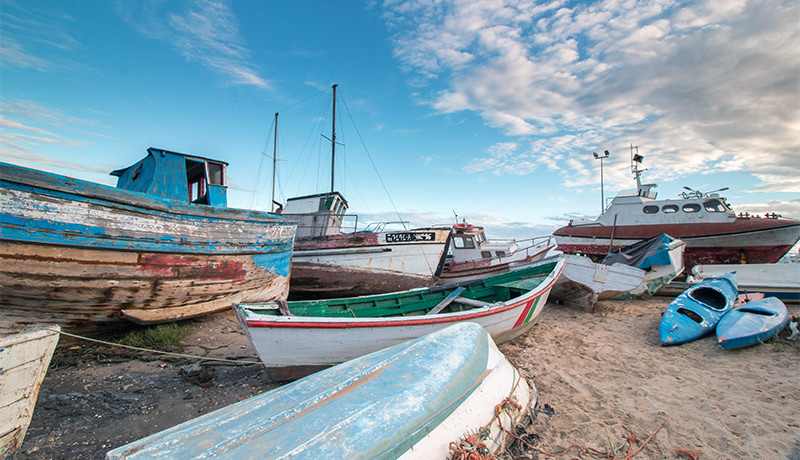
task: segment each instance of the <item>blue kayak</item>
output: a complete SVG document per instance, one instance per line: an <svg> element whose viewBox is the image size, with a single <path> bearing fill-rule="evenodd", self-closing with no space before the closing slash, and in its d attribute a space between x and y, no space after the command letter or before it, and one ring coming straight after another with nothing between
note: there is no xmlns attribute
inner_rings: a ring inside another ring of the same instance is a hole
<svg viewBox="0 0 800 460"><path fill-rule="evenodd" d="M535 392L498 349L485 329L476 323L463 322L413 340L357 358L107 452L107 459L193 459L206 458L240 460L247 459L410 459L447 458L450 443L487 425L490 435L486 445L500 445L505 434L499 424L508 429L528 407ZM506 398L519 405L496 412L497 407L505 406Z"/></svg>
<svg viewBox="0 0 800 460"><path fill-rule="evenodd" d="M756 345L770 339L779 333L786 325L788 321L788 312L786 306L778 299L774 297L769 297L747 303L729 312L719 321L716 331L719 345L725 349L741 348Z"/></svg>
<svg viewBox="0 0 800 460"><path fill-rule="evenodd" d="M677 345L689 342L705 336L713 332L721 318L732 309L737 296L737 280L735 274L731 273L718 277L706 279L702 282L687 289L671 302L663 316L660 324L659 333L662 345Z"/></svg>

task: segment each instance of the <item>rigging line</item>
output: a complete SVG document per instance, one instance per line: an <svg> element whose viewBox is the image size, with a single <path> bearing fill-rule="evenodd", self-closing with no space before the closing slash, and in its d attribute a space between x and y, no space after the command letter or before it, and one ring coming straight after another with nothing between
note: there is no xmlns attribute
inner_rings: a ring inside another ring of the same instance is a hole
<svg viewBox="0 0 800 460"><path fill-rule="evenodd" d="M393 209L397 215L399 220L402 221L402 218L399 213L377 168L367 148L358 128L355 123L347 105L341 95L341 89L340 91L340 97L350 119L353 125L361 143L374 170L391 204ZM405 224L403 224L403 225L405 229Z"/></svg>
<svg viewBox="0 0 800 460"><path fill-rule="evenodd" d="M408 230L405 223L400 215L377 168L354 121L340 90L339 95L341 101L344 106L364 149L370 162L371 163L386 194L396 214L404 229ZM418 244L417 247L422 255L422 257L429 269L431 275L435 275L435 270L431 265L429 260L425 253L425 249L422 244ZM445 254L441 254L440 257L445 257Z"/></svg>
<svg viewBox="0 0 800 460"><path fill-rule="evenodd" d="M271 124L265 145L262 150L258 168L253 189L250 195L250 199L248 203L248 209L255 209L258 203L262 170L263 170L263 165L266 157L266 150L269 144L269 136L273 131L275 124L274 119Z"/></svg>
<svg viewBox="0 0 800 460"><path fill-rule="evenodd" d="M323 93L328 91L328 88L325 88L316 93L311 96L307 97L307 98L297 102L283 109L278 111L278 113L280 113L284 112L313 98Z"/></svg>
<svg viewBox="0 0 800 460"><path fill-rule="evenodd" d="M321 90L314 94L290 105L278 111L278 113L282 113L287 111L309 100L314 98L327 91L327 88ZM272 132L272 127L274 127L274 120L273 122L265 142L265 146L262 152L262 157L261 162L259 166L259 175L257 175L257 180L259 180L265 153L270 141L270 135ZM292 169L289 174L290 178L294 169ZM250 207L252 208L255 203L251 203Z"/></svg>
<svg viewBox="0 0 800 460"><path fill-rule="evenodd" d="M294 162L287 178L287 183L291 182L291 179L294 175L297 168L301 166L300 159L308 152L305 164L298 180L293 182L297 185L295 195L299 195L302 188L303 181L313 157L312 152L317 144L318 138L317 133L320 132L325 119L324 114L328 108L326 103L321 109L314 121L312 128L309 132L301 149L299 155L296 156L296 161Z"/></svg>

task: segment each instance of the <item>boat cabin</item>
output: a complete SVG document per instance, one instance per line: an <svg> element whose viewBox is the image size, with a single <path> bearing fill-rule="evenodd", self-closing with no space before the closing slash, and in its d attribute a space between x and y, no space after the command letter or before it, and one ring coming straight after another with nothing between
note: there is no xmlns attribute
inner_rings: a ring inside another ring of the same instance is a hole
<svg viewBox="0 0 800 460"><path fill-rule="evenodd" d="M511 255L517 248L515 242L507 243L492 243L487 240L483 227L473 225L465 223L453 225L451 236L452 238L452 250L453 262L458 263L462 262L503 257Z"/></svg>
<svg viewBox="0 0 800 460"><path fill-rule="evenodd" d="M340 234L343 219L348 208L347 202L339 192L324 193L288 199L282 212L283 216L298 222L296 238L309 238L334 235Z"/></svg>
<svg viewBox="0 0 800 460"><path fill-rule="evenodd" d="M118 177L117 188L179 201L218 207L227 207L227 192L226 169L229 163L150 147L147 156L130 167L113 171L110 175Z"/></svg>

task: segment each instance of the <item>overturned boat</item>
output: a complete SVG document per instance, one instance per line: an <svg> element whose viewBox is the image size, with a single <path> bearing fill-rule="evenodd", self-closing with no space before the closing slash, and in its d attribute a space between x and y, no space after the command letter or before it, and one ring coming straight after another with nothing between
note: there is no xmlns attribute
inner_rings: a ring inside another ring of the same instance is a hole
<svg viewBox="0 0 800 460"><path fill-rule="evenodd" d="M361 357L210 413L108 452L106 459L186 459L209 458L240 459L415 459L448 458L451 443L473 433L482 433L487 450L496 453L500 450L507 430L511 430L518 419L536 404L536 391L500 352L485 329L474 323L461 323Z"/></svg>

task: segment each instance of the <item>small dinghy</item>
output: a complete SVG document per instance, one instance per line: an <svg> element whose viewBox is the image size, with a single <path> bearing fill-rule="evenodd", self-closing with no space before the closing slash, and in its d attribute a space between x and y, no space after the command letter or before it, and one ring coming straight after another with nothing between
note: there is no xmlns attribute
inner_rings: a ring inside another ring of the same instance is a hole
<svg viewBox="0 0 800 460"><path fill-rule="evenodd" d="M725 349L732 349L753 346L770 339L779 333L786 325L788 321L788 312L786 306L777 298L771 297L749 302L725 314L719 322L716 329L716 333L719 345Z"/></svg>
<svg viewBox="0 0 800 460"><path fill-rule="evenodd" d="M715 278L710 278L686 290L671 302L663 316L660 324L659 333L662 345L677 345L692 341L712 333L722 317L732 309L737 297L737 280L735 274L728 274Z"/></svg>
<svg viewBox="0 0 800 460"><path fill-rule="evenodd" d="M457 324L417 339L364 356L197 418L108 452L107 459L286 459L415 459L448 458L450 443L477 432L487 432L488 437L480 440L492 451L498 451L507 430L535 403L536 392L498 349L486 330L478 324L468 322Z"/></svg>

